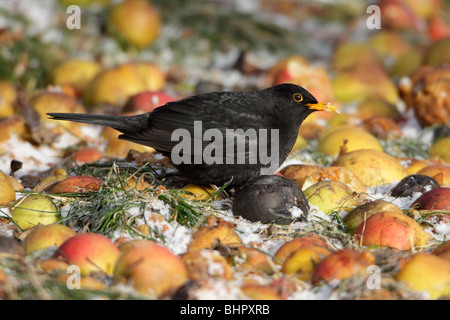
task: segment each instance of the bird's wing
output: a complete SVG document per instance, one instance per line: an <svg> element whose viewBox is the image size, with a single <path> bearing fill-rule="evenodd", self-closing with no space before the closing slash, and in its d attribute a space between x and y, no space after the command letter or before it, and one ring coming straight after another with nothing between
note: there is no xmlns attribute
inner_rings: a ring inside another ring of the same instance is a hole
<svg viewBox="0 0 450 320"><path fill-rule="evenodd" d="M121 136L121 138L127 140L150 146L161 152L166 153L172 152L173 148L179 144L181 138L173 136L174 132L189 134L192 145L200 144L202 148L191 148L192 155L203 151L206 146L210 145L213 140L203 141L203 133L209 129L215 129L209 132L214 137L220 133L224 140L228 134L235 134L236 137L254 137L252 130L259 134L260 129L277 128L276 120L267 113L268 105L271 101L267 97L250 94L243 94L232 92L223 92L221 93L213 93L196 96L169 103L157 109L150 115L148 127L140 132ZM249 147L245 151L237 150L234 154L234 158L250 158ZM221 153L226 151L225 142L214 144L216 151ZM247 138L246 145L256 142L249 142ZM196 134L200 130L201 134Z"/></svg>

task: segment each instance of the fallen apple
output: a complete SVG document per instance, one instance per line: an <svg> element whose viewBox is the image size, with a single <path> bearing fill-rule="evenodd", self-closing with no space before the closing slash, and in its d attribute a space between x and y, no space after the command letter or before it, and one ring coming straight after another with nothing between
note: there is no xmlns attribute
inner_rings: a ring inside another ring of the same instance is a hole
<svg viewBox="0 0 450 320"><path fill-rule="evenodd" d="M66 273L68 266L69 268L69 263L61 259L49 258L51 259L37 259L36 264L37 267L43 271L47 273L58 273L62 272Z"/></svg>
<svg viewBox="0 0 450 320"><path fill-rule="evenodd" d="M118 245L119 250L123 253L132 248L145 245L149 245L148 244L153 242L152 240L142 239L134 239L132 240L128 240L123 242Z"/></svg>
<svg viewBox="0 0 450 320"><path fill-rule="evenodd" d="M131 248L121 255L115 266L114 273L114 278L116 282L123 282L128 283L134 287L138 292L161 298L171 294L186 282L188 274L186 267L181 258L175 255L165 247L155 242Z"/></svg>
<svg viewBox="0 0 450 320"><path fill-rule="evenodd" d="M163 70L153 63L149 62L144 62L134 62L133 65L136 70L143 80L145 85L145 90L155 91L159 91L163 89L166 83L167 74Z"/></svg>
<svg viewBox="0 0 450 320"><path fill-rule="evenodd" d="M13 220L21 229L26 230L38 225L39 224L46 225L58 222L59 220L59 212L52 200L47 196L40 194L30 194L13 202L10 207L11 216Z"/></svg>
<svg viewBox="0 0 450 320"><path fill-rule="evenodd" d="M403 211L397 206L390 202L380 199L361 204L352 210L344 216L343 221L351 232L355 231L358 226L367 219L373 215L381 212L388 211L398 212L399 214L403 214Z"/></svg>
<svg viewBox="0 0 450 320"><path fill-rule="evenodd" d="M326 181L321 181L311 186L304 190L304 193L311 205L316 206L325 214L329 214L336 210L341 210L348 211L357 205L357 201L354 196L352 190L345 184L339 181L325 180Z"/></svg>
<svg viewBox="0 0 450 320"><path fill-rule="evenodd" d="M318 143L317 150L324 154L334 156L340 153L341 149L345 148L343 152L349 152L361 149L372 149L380 151L383 151L382 147L377 138L367 131L360 127L347 125L343 125L334 127L324 132L319 138Z"/></svg>
<svg viewBox="0 0 450 320"><path fill-rule="evenodd" d="M393 104L396 104L399 98L397 89L392 79L388 76L383 67L377 65L370 64L366 65L358 65L350 69L339 72L332 80L333 91L336 99L342 103L359 102L363 101L369 98L379 98Z"/></svg>
<svg viewBox="0 0 450 320"><path fill-rule="evenodd" d="M301 280L310 282L312 279L314 270L317 265L327 256L332 253L332 251L323 246L319 246L311 245L311 246L300 248L291 253L285 260L281 268L281 272L294 276Z"/></svg>
<svg viewBox="0 0 450 320"><path fill-rule="evenodd" d="M76 150L72 153L69 155L76 164L80 165L88 163L93 163L103 158L105 156L104 155L101 151L96 148L92 147L81 147Z"/></svg>
<svg viewBox="0 0 450 320"><path fill-rule="evenodd" d="M84 175L75 176L69 177L59 182L53 187L51 188L50 193L77 193L90 192L94 192L99 190L103 183L100 179L90 176Z"/></svg>
<svg viewBox="0 0 450 320"><path fill-rule="evenodd" d="M429 163L428 162L424 160L414 159L406 159L407 162L405 166L407 171L407 174L410 175L417 174L420 170L429 165Z"/></svg>
<svg viewBox="0 0 450 320"><path fill-rule="evenodd" d="M106 146L104 151L107 156L114 157L125 158L131 150L135 150L142 153L147 152L151 153L155 151L153 148L139 144L124 140L118 139L119 134L118 131L112 128L107 127L102 130L101 137L106 140Z"/></svg>
<svg viewBox="0 0 450 320"><path fill-rule="evenodd" d="M450 60L450 56L448 52L450 47L450 38L446 37L435 42L427 48L427 51L425 55L424 64L432 66L437 66L448 63Z"/></svg>
<svg viewBox="0 0 450 320"><path fill-rule="evenodd" d="M450 210L450 188L437 188L426 192L417 199L414 202L410 207L421 210Z"/></svg>
<svg viewBox="0 0 450 320"><path fill-rule="evenodd" d="M128 0L115 4L112 8L108 18L108 23L111 33L120 35L119 37L139 48L143 48L146 47L156 40L159 35L161 27L161 19L159 13L150 1L140 0Z"/></svg>
<svg viewBox="0 0 450 320"><path fill-rule="evenodd" d="M347 185L351 190L355 192L360 193L366 192L366 188L359 179L353 172L348 169L344 167L335 166L331 166L320 169L318 172L311 173L304 181L302 188L304 190L314 184L321 181L328 180L339 181Z"/></svg>
<svg viewBox="0 0 450 320"><path fill-rule="evenodd" d="M54 256L56 258L62 258L72 265L77 265L80 269L81 275L102 274L112 275L116 263L120 255L120 251L116 245L106 236L96 233L80 233L68 239L60 245Z"/></svg>
<svg viewBox="0 0 450 320"><path fill-rule="evenodd" d="M295 238L284 243L276 252L273 259L276 264L283 264L287 257L297 250L301 248L306 248L312 246L321 246L325 248L329 248L328 244L318 235L314 234L307 234L307 235Z"/></svg>
<svg viewBox="0 0 450 320"><path fill-rule="evenodd" d="M417 247L424 246L430 237L430 235L423 230L415 220L402 213L391 211L385 211L374 214L362 222L356 229L354 234L357 241L363 246L385 246L399 250L409 250L413 247Z"/></svg>
<svg viewBox="0 0 450 320"><path fill-rule="evenodd" d="M428 165L417 172L417 174L425 175L431 177L437 181L441 187L450 187L450 166L448 165Z"/></svg>
<svg viewBox="0 0 450 320"><path fill-rule="evenodd" d="M189 251L182 255L181 257L187 269L187 277L192 280L197 281L207 280L211 278L231 280L233 277L233 271L231 267L223 256L218 253L220 252L213 250L204 249L200 250Z"/></svg>
<svg viewBox="0 0 450 320"><path fill-rule="evenodd" d="M57 113L69 113L76 112L81 113L85 112L84 107L74 98L64 93L44 91L36 94L30 98L30 102L33 107L38 113L40 116L41 121L51 128L55 128L62 127L68 129L72 129L80 125L76 123L65 121L54 121L48 118L47 114L52 112ZM57 132L63 132L62 130Z"/></svg>
<svg viewBox="0 0 450 320"><path fill-rule="evenodd" d="M331 60L331 65L334 70L340 72L350 70L359 66L375 65L382 68L383 64L381 57L373 47L362 43L352 42L345 42L336 47ZM349 55L355 58L353 59L348 59Z"/></svg>
<svg viewBox="0 0 450 320"><path fill-rule="evenodd" d="M450 137L446 137L440 139L433 143L429 151L430 156L442 159L445 163L450 164Z"/></svg>
<svg viewBox="0 0 450 320"><path fill-rule="evenodd" d="M151 112L156 108L165 104L176 100L176 98L163 92L155 91L151 91L147 90L147 91L140 92L132 96L127 102L124 107L123 112Z"/></svg>
<svg viewBox="0 0 450 320"><path fill-rule="evenodd" d="M93 78L100 72L102 68L100 64L96 62L84 60L76 59L71 59L63 62L55 68L52 72L52 76L53 84L62 86L67 85L71 85L75 89L77 96L81 97L86 87Z"/></svg>
<svg viewBox="0 0 450 320"><path fill-rule="evenodd" d="M10 203L15 200L16 200L16 196L15 191L13 186L5 174L1 171L0 172L0 205L6 205Z"/></svg>
<svg viewBox="0 0 450 320"><path fill-rule="evenodd" d="M189 245L188 250L212 249L218 244L227 246L239 246L243 245L243 242L234 229L234 226L220 219L216 222L213 222L207 225L200 227L192 236L192 240Z"/></svg>
<svg viewBox="0 0 450 320"><path fill-rule="evenodd" d="M450 295L450 262L447 260L438 256L424 253L418 253L413 255L409 261L404 264L395 276L396 280L406 283L411 289L418 291L423 291L427 293L431 299L436 299Z"/></svg>
<svg viewBox="0 0 450 320"><path fill-rule="evenodd" d="M51 225L36 226L26 237L23 242L24 248L26 254L30 254L36 251L46 249L50 247L58 247L64 242L68 239L77 234L74 230L67 226L60 224L49 224Z"/></svg>
<svg viewBox="0 0 450 320"><path fill-rule="evenodd" d="M95 278L90 276L72 277L72 274L64 273L58 273L55 278L58 281L62 284L66 285L69 289L82 289L100 291L105 291L105 285L99 278Z"/></svg>
<svg viewBox="0 0 450 320"><path fill-rule="evenodd" d="M201 186L193 184L188 184L181 189L188 192L182 193L181 196L185 199L189 201L195 201L193 200L199 201L212 199L211 198L213 194L214 196L215 190L210 187L206 186ZM217 194L213 200L217 200L219 198Z"/></svg>
<svg viewBox="0 0 450 320"><path fill-rule="evenodd" d="M15 113L15 108L14 108L17 98L17 90L13 83L5 81L0 81L0 118L5 118L11 116Z"/></svg>
<svg viewBox="0 0 450 320"><path fill-rule="evenodd" d="M68 177L68 173L65 169L59 168L53 170L50 175L42 179L33 187L32 191L37 192L41 192L49 190L51 188L59 182L67 178Z"/></svg>
<svg viewBox="0 0 450 320"><path fill-rule="evenodd" d="M330 283L333 280L340 280L352 277L356 274L366 271L368 267L375 263L375 257L373 253L369 251L358 251L353 249L346 248L332 253L323 259L315 268L312 278L312 283L316 284L323 280Z"/></svg>
<svg viewBox="0 0 450 320"><path fill-rule="evenodd" d="M447 240L441 244L432 251L433 254L441 257L445 259L450 262L450 240Z"/></svg>
<svg viewBox="0 0 450 320"><path fill-rule="evenodd" d="M357 109L358 115L364 119L367 119L375 116L379 116L392 118L396 118L400 116L400 113L396 107L396 106L382 99L378 98L369 98L359 103Z"/></svg>
<svg viewBox="0 0 450 320"><path fill-rule="evenodd" d="M243 284L241 287L242 292L251 299L256 300L282 300L282 298L279 293L277 289L272 286L259 284L249 283L251 284Z"/></svg>
<svg viewBox="0 0 450 320"><path fill-rule="evenodd" d="M377 150L363 149L362 149L342 154L331 164L334 166L342 166L347 168L353 172L361 181L366 187L392 183L401 180L407 175L406 170L402 165L399 160L383 152Z"/></svg>
<svg viewBox="0 0 450 320"><path fill-rule="evenodd" d="M298 186L303 189L303 185L308 176L320 171L321 167L316 165L300 164L292 164L294 165L289 165L280 170L280 173L286 178L295 180Z"/></svg>
<svg viewBox="0 0 450 320"><path fill-rule="evenodd" d="M229 259L232 265L236 267L239 270L248 270L250 271L255 270L259 270L265 272L263 273L271 274L275 272L275 269L271 258L267 254L256 248L245 246L239 246L234 249L238 252L235 254L231 255Z"/></svg>
<svg viewBox="0 0 450 320"><path fill-rule="evenodd" d="M303 56L297 55L292 55L280 61L267 71L267 82L272 85L275 85L283 83L290 83L297 84L307 89L315 97L320 101L332 102L333 96L333 91L331 85L331 81L326 69L321 66L317 66L308 62Z"/></svg>
<svg viewBox="0 0 450 320"><path fill-rule="evenodd" d="M83 98L87 105L108 104L123 107L130 97L140 92L148 90L161 90L165 83L165 73L161 71L158 67L150 63L126 63L113 68L103 70L93 78L87 87L84 93Z"/></svg>
<svg viewBox="0 0 450 320"><path fill-rule="evenodd" d="M386 60L390 59L395 61L401 57L404 54L408 52L412 49L410 44L401 36L397 32L389 30L382 30L371 37L369 41L369 46L375 50L379 55L382 59Z"/></svg>
<svg viewBox="0 0 450 320"><path fill-rule="evenodd" d="M0 146L0 152L4 152L9 151L4 149L3 143L11 139L12 136L14 135L22 139L29 138L30 135L28 127L24 117L20 115L15 114L6 118L0 118L0 142L2 143Z"/></svg>

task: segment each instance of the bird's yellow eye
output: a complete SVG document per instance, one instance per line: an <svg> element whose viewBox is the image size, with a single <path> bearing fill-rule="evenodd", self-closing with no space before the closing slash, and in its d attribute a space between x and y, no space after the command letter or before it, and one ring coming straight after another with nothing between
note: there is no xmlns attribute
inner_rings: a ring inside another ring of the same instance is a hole
<svg viewBox="0 0 450 320"><path fill-rule="evenodd" d="M302 95L298 93L294 93L293 96L294 101L297 102L301 102L303 100L303 96Z"/></svg>

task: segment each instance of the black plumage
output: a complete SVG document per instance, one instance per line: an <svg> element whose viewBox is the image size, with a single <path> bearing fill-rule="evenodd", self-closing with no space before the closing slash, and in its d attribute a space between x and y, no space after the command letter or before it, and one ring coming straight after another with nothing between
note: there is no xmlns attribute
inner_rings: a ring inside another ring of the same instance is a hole
<svg viewBox="0 0 450 320"><path fill-rule="evenodd" d="M269 174L278 169L272 164L280 165L284 162L295 143L300 125L307 116L316 110L336 110L333 106L318 102L308 91L299 86L291 84L281 84L264 90L241 92L212 92L189 97L166 104L148 113L131 116L117 116L63 113L49 113L50 118L112 127L122 133L119 138L152 147L163 154L171 158L177 168L194 183L222 185L232 179L232 185L238 185L262 174ZM173 136L175 132L190 134L190 148L180 148L181 137ZM226 144L227 133L235 139L231 149ZM265 161L261 156L265 147L267 156ZM178 160L174 161L174 150L177 150ZM239 148L241 142L245 144L245 149ZM204 136L205 132L210 132L209 138ZM257 133L257 138L249 133ZM180 156L184 161L180 162Z"/></svg>

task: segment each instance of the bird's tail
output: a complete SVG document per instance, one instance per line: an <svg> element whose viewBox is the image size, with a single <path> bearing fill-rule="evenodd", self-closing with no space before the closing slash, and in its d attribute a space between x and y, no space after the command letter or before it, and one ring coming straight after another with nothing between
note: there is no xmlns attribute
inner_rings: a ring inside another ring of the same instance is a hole
<svg viewBox="0 0 450 320"><path fill-rule="evenodd" d="M48 113L47 115L54 120L61 120L92 124L104 126L111 127L115 129L124 133L133 133L138 132L148 127L148 122L149 114L143 114L131 116L119 116L103 115L76 113Z"/></svg>

